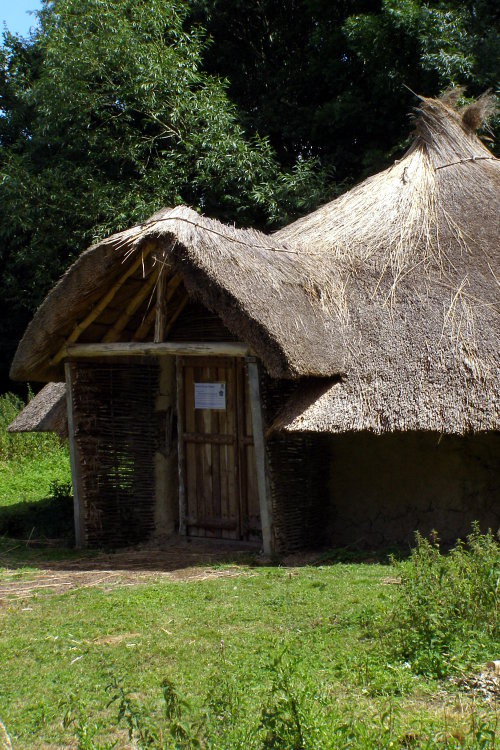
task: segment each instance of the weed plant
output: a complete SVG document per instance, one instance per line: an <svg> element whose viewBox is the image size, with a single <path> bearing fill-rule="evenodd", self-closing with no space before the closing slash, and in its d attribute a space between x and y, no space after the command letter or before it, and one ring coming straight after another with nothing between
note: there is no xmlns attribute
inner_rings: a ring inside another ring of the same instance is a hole
<svg viewBox="0 0 500 750"><path fill-rule="evenodd" d="M461 672L496 656L500 639L499 612L500 582L500 546L490 531L483 535L476 524L464 543L459 541L447 554L443 554L436 536L426 539L417 533L416 544L408 560L396 564L396 572L400 575L401 583L397 589L389 619L384 616L385 639L394 643L397 656L408 663L414 673L441 678L455 672Z"/></svg>
<svg viewBox="0 0 500 750"><path fill-rule="evenodd" d="M361 717L354 706L351 711L337 703L327 691L319 690L314 681L296 677L296 662L280 653L269 667L269 687L265 690L257 711L245 712L244 686L231 683L224 665L214 677L213 684L218 686L215 694L209 693L201 713L196 714L169 679L162 684L163 709L161 718L153 718L137 699L134 693L125 689L119 680L113 679L108 688L110 700L116 711L112 724L114 728L124 727L131 745L138 750L295 750L390 750L409 748L419 750L495 750L497 739L496 718L473 709L463 724L452 728L423 725L416 722L410 727L391 703L383 713L371 712ZM89 722L81 705L74 703L68 707L64 719L65 725L74 727L78 750L110 750L119 746L118 741L106 739L106 724Z"/></svg>

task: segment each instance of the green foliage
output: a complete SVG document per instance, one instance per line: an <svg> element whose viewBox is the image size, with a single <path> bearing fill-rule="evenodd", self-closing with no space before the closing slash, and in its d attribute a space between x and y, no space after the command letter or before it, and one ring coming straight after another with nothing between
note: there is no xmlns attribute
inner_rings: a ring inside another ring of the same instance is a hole
<svg viewBox="0 0 500 750"><path fill-rule="evenodd" d="M246 224L264 224L311 205L320 198L313 163L302 158L288 173L281 168L265 134L244 131L235 108L226 95L226 83L204 71L202 65L206 44L202 27L186 24L187 6L176 0L156 0L144 4L125 0L44 0L39 29L28 41L6 34L0 53L0 209L3 219L0 231L0 271L3 281L0 309L3 319L15 319L0 330L1 341L13 338L12 324L18 336L28 317L73 258L91 242L145 219L160 207L185 203L220 218Z"/></svg>
<svg viewBox="0 0 500 750"><path fill-rule="evenodd" d="M439 677L469 668L472 664L493 658L500 636L499 608L500 604L500 546L491 533L481 534L476 525L464 544L460 542L447 554L442 554L437 538L428 540L417 534L415 546L408 561L402 562L397 566L401 579L386 637L395 640L396 653L409 663L414 672Z"/></svg>
<svg viewBox="0 0 500 750"><path fill-rule="evenodd" d="M291 163L299 154L319 157L322 167L337 183L352 180L383 167L405 143L409 131L408 114L417 102L407 87L418 94L434 97L451 84L465 84L470 95L480 95L486 88L498 86L500 78L500 13L495 0L425 2L421 0L340 0L287 0L277 3L270 0L252 4L240 0L190 0L191 16L206 27L214 42L204 54L209 71L226 77L230 83L229 94L243 113L250 127L268 135L282 162Z"/></svg>

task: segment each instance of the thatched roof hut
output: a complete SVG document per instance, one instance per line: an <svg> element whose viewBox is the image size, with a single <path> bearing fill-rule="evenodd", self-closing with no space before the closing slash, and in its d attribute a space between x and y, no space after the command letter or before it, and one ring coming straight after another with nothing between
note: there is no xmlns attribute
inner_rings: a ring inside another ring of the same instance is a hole
<svg viewBox="0 0 500 750"><path fill-rule="evenodd" d="M208 219L185 207L162 210L142 224L104 240L83 253L42 303L20 344L11 369L13 379L64 380L64 363L97 356L102 358L196 353L178 342L207 340L227 342L211 349L210 354L252 355L261 363L266 380L265 426L268 441L281 434L293 446L293 435L364 433L419 433L461 435L500 431L500 255L498 241L500 197L500 164L473 132L492 100L486 97L462 111L455 110L452 98L441 100L422 99L415 122L415 137L407 153L390 168L370 178L336 200L270 236L253 230L242 230Z"/></svg>
<svg viewBox="0 0 500 750"><path fill-rule="evenodd" d="M305 248L323 264L342 270L327 291L335 340L340 329L343 343L336 352L341 380L304 410L299 399L287 405L276 424L276 428L336 432L367 429L376 432L399 430L432 430L451 434L500 428L500 163L468 127L478 121L473 115L488 103L486 99L459 113L443 101L423 100L416 119L415 138L407 154L390 168L370 178L340 198L278 232L274 239Z"/></svg>

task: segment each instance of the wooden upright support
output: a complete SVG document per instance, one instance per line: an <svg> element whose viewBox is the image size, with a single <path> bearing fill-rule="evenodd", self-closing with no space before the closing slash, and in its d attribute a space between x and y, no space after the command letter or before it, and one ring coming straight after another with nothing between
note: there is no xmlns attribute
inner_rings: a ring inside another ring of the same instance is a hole
<svg viewBox="0 0 500 750"><path fill-rule="evenodd" d="M186 536L186 490L184 482L185 470L185 459L183 433L185 429L184 420L184 393L183 370L181 357L177 356L176 361L177 404L177 422L178 444L178 476L179 498L179 536Z"/></svg>
<svg viewBox="0 0 500 750"><path fill-rule="evenodd" d="M78 456L75 438L75 431L73 409L73 399L70 364L67 361L65 365L66 390L67 408L68 430L69 450L74 502L74 515L75 545L78 549L84 546L84 518L83 499L81 495L81 487Z"/></svg>
<svg viewBox="0 0 500 750"><path fill-rule="evenodd" d="M145 338L156 319L156 306L153 306L151 310L147 314L139 327L133 336L132 341L140 341ZM166 294L166 303L168 305L176 290L182 281L182 277L180 274L176 274L173 278L171 278L167 285Z"/></svg>
<svg viewBox="0 0 500 750"><path fill-rule="evenodd" d="M157 293L155 319L154 338L154 342L157 343L163 342L165 335L165 330L167 311L167 304L165 290L165 271L161 268L160 270L157 282Z"/></svg>
<svg viewBox="0 0 500 750"><path fill-rule="evenodd" d="M273 535L272 528L273 522L272 505L269 478L267 472L267 466L263 425L258 365L254 356L246 358L248 374L250 402L257 475L257 482L263 541L263 554L271 554L273 550Z"/></svg>

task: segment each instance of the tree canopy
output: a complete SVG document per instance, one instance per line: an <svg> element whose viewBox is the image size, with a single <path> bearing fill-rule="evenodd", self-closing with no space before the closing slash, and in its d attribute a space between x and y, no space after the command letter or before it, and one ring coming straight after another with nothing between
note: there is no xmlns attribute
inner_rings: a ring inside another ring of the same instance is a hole
<svg viewBox="0 0 500 750"><path fill-rule="evenodd" d="M500 79L500 8L491 0L424 2L420 0L261 0L257 3L222 0L44 0L37 31L27 40L5 32L0 52L0 270L0 348L4 364L3 381L18 338L33 311L72 258L98 238L142 220L162 206L186 203L212 216L246 225L273 227L311 209L361 177L383 167L403 146L410 130L407 115L416 102L413 92L433 96L451 84L465 84L468 95L477 95Z"/></svg>

